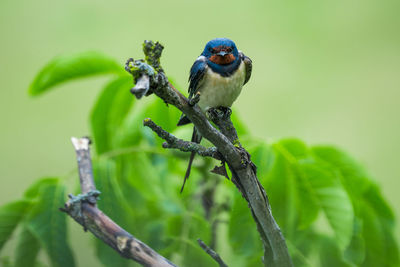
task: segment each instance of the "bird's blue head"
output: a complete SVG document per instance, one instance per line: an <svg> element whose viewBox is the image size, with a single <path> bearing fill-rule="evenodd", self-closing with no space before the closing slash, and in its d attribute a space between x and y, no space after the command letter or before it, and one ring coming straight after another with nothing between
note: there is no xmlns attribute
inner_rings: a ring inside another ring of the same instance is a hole
<svg viewBox="0 0 400 267"><path fill-rule="evenodd" d="M225 38L217 38L212 40L207 43L203 52L202 55L206 57L210 61L218 65L227 65L231 64L235 62L239 59L239 53L237 48L235 44L232 40Z"/></svg>

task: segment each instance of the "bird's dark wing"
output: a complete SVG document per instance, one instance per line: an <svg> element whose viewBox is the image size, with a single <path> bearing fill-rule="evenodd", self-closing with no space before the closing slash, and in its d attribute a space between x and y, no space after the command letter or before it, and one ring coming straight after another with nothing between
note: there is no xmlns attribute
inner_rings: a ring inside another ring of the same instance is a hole
<svg viewBox="0 0 400 267"><path fill-rule="evenodd" d="M244 84L246 84L249 80L251 76L252 70L252 62L250 58L246 56L241 52L239 52L240 54L240 56L243 61L245 65L245 70L246 74Z"/></svg>
<svg viewBox="0 0 400 267"><path fill-rule="evenodd" d="M189 79L189 90L188 88L189 95L189 99L193 97L194 96L201 85L203 79L208 67L207 65L207 61L206 57L202 56L200 56L194 63L192 67L191 67Z"/></svg>
<svg viewBox="0 0 400 267"><path fill-rule="evenodd" d="M188 98L190 99L195 95L202 83L202 81L206 72L208 67L206 61L207 63L207 61L206 57L202 56L200 56L194 63L191 68L190 72L189 81L189 89L188 87L189 96ZM192 122L183 114L182 114L176 126L180 126L185 125Z"/></svg>

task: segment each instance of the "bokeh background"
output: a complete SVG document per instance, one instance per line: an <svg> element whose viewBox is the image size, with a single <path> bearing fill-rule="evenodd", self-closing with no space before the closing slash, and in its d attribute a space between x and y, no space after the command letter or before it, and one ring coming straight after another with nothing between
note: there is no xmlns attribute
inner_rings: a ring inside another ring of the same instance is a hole
<svg viewBox="0 0 400 267"><path fill-rule="evenodd" d="M88 113L106 78L87 80L66 85L39 98L32 98L27 95L28 86L39 69L54 56L92 50L99 51L112 56L123 64L128 57L142 58L141 45L144 39L160 40L165 46L162 63L169 76L182 88L187 88L188 71L208 40L217 37L233 38L239 48L252 58L254 67L252 79L244 89L235 106L250 130L257 137L275 140L285 137L298 137L310 144L334 144L347 151L362 163L379 184L398 217L400 217L400 169L399 165L400 137L400 1L396 0L276 1L217 1L205 0L201 1L71 0L67 1L53 0L19 1L0 0L0 112L1 120L0 143L0 204L19 198L28 185L39 177L65 174L76 168L74 152L69 140L70 136L82 136L88 133ZM82 236L80 227L71 224L74 233L72 243L79 266L90 266L93 262L93 251L87 244L87 236ZM400 239L399 225L395 234Z"/></svg>

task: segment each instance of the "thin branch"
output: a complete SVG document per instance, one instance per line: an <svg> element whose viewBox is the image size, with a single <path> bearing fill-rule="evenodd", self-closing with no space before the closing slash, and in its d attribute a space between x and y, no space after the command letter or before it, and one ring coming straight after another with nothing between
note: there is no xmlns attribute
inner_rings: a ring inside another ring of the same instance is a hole
<svg viewBox="0 0 400 267"><path fill-rule="evenodd" d="M228 267L221 258L218 253L217 253L212 249L205 244L201 239L197 239L198 242L201 248L208 254L218 263L220 267Z"/></svg>
<svg viewBox="0 0 400 267"><path fill-rule="evenodd" d="M90 142L88 138L72 138L72 142L76 151L77 158L80 177L81 190L82 194L77 196L69 195L70 199L61 210L65 212L84 227L85 231L88 230L101 240L119 253L123 257L134 260L144 266L159 267L177 267L175 265L156 252L144 243L137 239L118 225L107 216L103 212L97 208L96 203L97 198L100 192L96 190L93 177L91 159L89 146Z"/></svg>
<svg viewBox="0 0 400 267"><path fill-rule="evenodd" d="M90 142L90 138L81 138L79 139L72 136L71 141L75 149L77 156L79 174L82 193L86 194L92 191L96 190L93 178L92 166L89 148Z"/></svg>
<svg viewBox="0 0 400 267"><path fill-rule="evenodd" d="M217 113L212 120L221 130L217 130L209 121L199 107L191 102L182 94L170 84L164 72L160 66L160 59L163 46L158 43L154 43L150 41L145 41L144 48L144 52L148 68L135 68L128 64L126 68L132 75L136 82L149 68L157 70L153 75L149 75L149 86L147 95L154 94L161 98L165 103L173 105L184 113L204 138L209 140L217 149L222 158L228 165L233 175L232 180L248 203L249 207L257 226L264 248L264 265L275 267L289 267L293 266L287 247L285 240L278 225L272 215L271 208L265 190L257 178L255 165L251 162L249 153L241 146L235 129L230 119L230 112ZM138 64L144 61L133 61Z"/></svg>
<svg viewBox="0 0 400 267"><path fill-rule="evenodd" d="M221 159L219 155L216 147L207 148L197 143L183 140L176 137L163 129L151 120L148 118L143 121L144 126L148 127L158 135L158 136L166 141L163 145L163 148L167 148L178 149L184 152L195 152L201 156L207 157L211 157L217 159Z"/></svg>

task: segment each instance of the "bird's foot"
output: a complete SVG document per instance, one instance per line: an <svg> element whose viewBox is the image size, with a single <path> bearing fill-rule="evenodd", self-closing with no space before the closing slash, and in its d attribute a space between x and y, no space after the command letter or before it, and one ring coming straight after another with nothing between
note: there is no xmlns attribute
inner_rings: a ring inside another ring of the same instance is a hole
<svg viewBox="0 0 400 267"><path fill-rule="evenodd" d="M194 96L193 98L189 99L189 105L192 107L197 104L200 100L200 92L197 92Z"/></svg>
<svg viewBox="0 0 400 267"><path fill-rule="evenodd" d="M211 120L217 119L221 120L229 118L231 116L232 112L231 108L227 107L223 107L222 106L215 108L211 108L206 112L208 112L208 116L212 119Z"/></svg>

